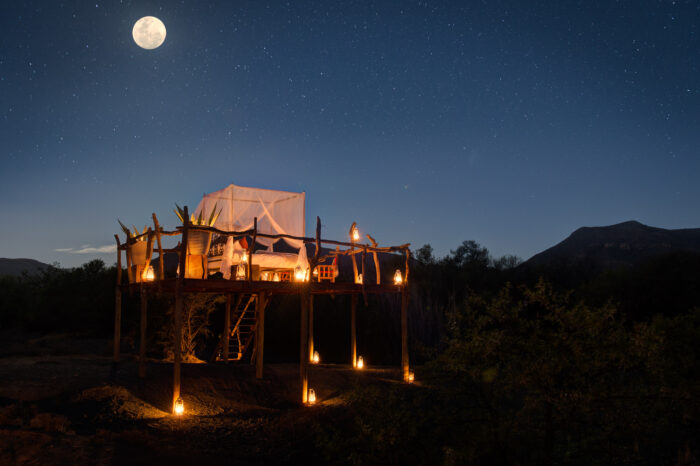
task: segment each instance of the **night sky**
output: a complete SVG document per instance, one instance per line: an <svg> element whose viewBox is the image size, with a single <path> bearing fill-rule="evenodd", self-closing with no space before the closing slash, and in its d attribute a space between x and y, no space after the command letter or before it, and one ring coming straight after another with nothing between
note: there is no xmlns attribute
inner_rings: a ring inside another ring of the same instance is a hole
<svg viewBox="0 0 700 466"><path fill-rule="evenodd" d="M441 256L470 238L489 248L494 255L515 254L525 259L552 245L580 226L606 225L633 219L662 228L700 227L700 147L700 4L695 1L582 1L338 2L322 1L266 2L262 1L52 2L3 2L0 12L0 257L28 257L72 267L99 256L112 264L117 256L92 252L113 248L118 219L142 227L154 211L167 228L175 227L174 203L195 207L203 194L230 184L307 192L307 233L320 215L326 238L345 239L352 220L384 245L411 242L415 248L429 242ZM135 21L147 15L159 17L168 29L165 44L154 50L139 49L130 35Z"/></svg>

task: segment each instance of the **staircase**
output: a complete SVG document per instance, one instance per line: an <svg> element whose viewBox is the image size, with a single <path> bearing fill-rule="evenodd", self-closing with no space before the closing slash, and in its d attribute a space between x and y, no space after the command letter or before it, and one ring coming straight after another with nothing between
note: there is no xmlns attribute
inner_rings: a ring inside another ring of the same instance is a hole
<svg viewBox="0 0 700 466"><path fill-rule="evenodd" d="M231 330L229 336L229 343L228 360L224 356L224 337L222 337L214 353L215 357L215 361L238 361L242 359L255 336L257 322L256 315L256 310L257 294L245 294L239 296L231 310L232 314L231 319Z"/></svg>

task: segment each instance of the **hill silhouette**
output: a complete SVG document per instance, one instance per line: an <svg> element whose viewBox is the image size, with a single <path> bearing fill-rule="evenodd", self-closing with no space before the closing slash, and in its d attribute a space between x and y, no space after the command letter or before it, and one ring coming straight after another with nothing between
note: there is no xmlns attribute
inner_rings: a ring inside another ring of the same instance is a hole
<svg viewBox="0 0 700 466"><path fill-rule="evenodd" d="M33 259L21 258L14 259L8 258L0 258L0 275L5 275L18 276L25 272L32 274L40 272L47 269L49 265Z"/></svg>

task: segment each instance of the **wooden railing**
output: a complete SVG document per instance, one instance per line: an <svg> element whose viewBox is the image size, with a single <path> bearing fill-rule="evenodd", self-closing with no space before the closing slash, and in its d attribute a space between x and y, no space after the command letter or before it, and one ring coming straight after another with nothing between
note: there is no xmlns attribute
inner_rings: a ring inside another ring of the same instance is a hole
<svg viewBox="0 0 700 466"><path fill-rule="evenodd" d="M315 237L307 237L284 234L269 234L258 231L256 216L252 230L228 231L206 226L192 225L189 220L187 206L184 207L184 224L171 231L164 230L159 224L156 214L152 214L153 226L144 233L128 237L126 243L122 244L118 235L114 234L117 244L117 265L120 271L122 266L121 251L126 251L127 271L130 283L143 282L143 277L134 274L143 274L151 264L155 238L159 256L157 277L153 276L155 281L165 279L164 268L164 254L170 252L178 253L180 257L180 264L178 278L183 278L185 274L187 250L187 240L189 231L205 231L228 237L251 237L252 240L248 246L247 280L252 281L252 260L256 238L287 239L304 242L304 244L315 244L315 253L309 260L309 280L313 275L314 269L328 259L343 256L351 256L355 283L358 283L358 271L355 255L361 254L361 273L363 286L367 278L365 272L366 254L371 251L374 260L377 286L381 283L380 263L378 253L404 252L405 264L402 276L403 284L408 281L410 269L410 243L397 246L380 247L371 235L366 235L371 244L358 243L354 241L348 242L325 239L321 237L321 219L317 217ZM132 264L128 249L145 238L147 242L145 263L141 264ZM179 236L183 237L179 245L173 248L162 248L162 236ZM323 244L334 245L335 249L321 256L321 248ZM349 232L352 239L355 226L354 221ZM117 285L121 283L121 273L117 273ZM341 246L349 249L341 250Z"/></svg>

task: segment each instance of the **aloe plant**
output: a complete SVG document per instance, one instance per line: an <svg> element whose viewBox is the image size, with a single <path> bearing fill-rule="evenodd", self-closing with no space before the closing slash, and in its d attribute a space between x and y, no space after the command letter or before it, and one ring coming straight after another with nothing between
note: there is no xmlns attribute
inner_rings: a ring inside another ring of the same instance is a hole
<svg viewBox="0 0 700 466"><path fill-rule="evenodd" d="M197 217L192 213L189 220L192 225L197 226L203 226L212 227L215 223L219 216L222 210L222 207L217 213L217 205L216 203L207 220L207 217L203 208ZM179 205L175 204L176 206L175 213L182 223L186 222L185 221L185 212Z"/></svg>
<svg viewBox="0 0 700 466"><path fill-rule="evenodd" d="M147 232L148 228L146 225L141 233L136 226L132 225L133 229L133 232L127 227L118 219L118 222L126 235L127 239L132 237L137 237ZM142 235L142 237L135 239L138 241L145 241L146 237Z"/></svg>

